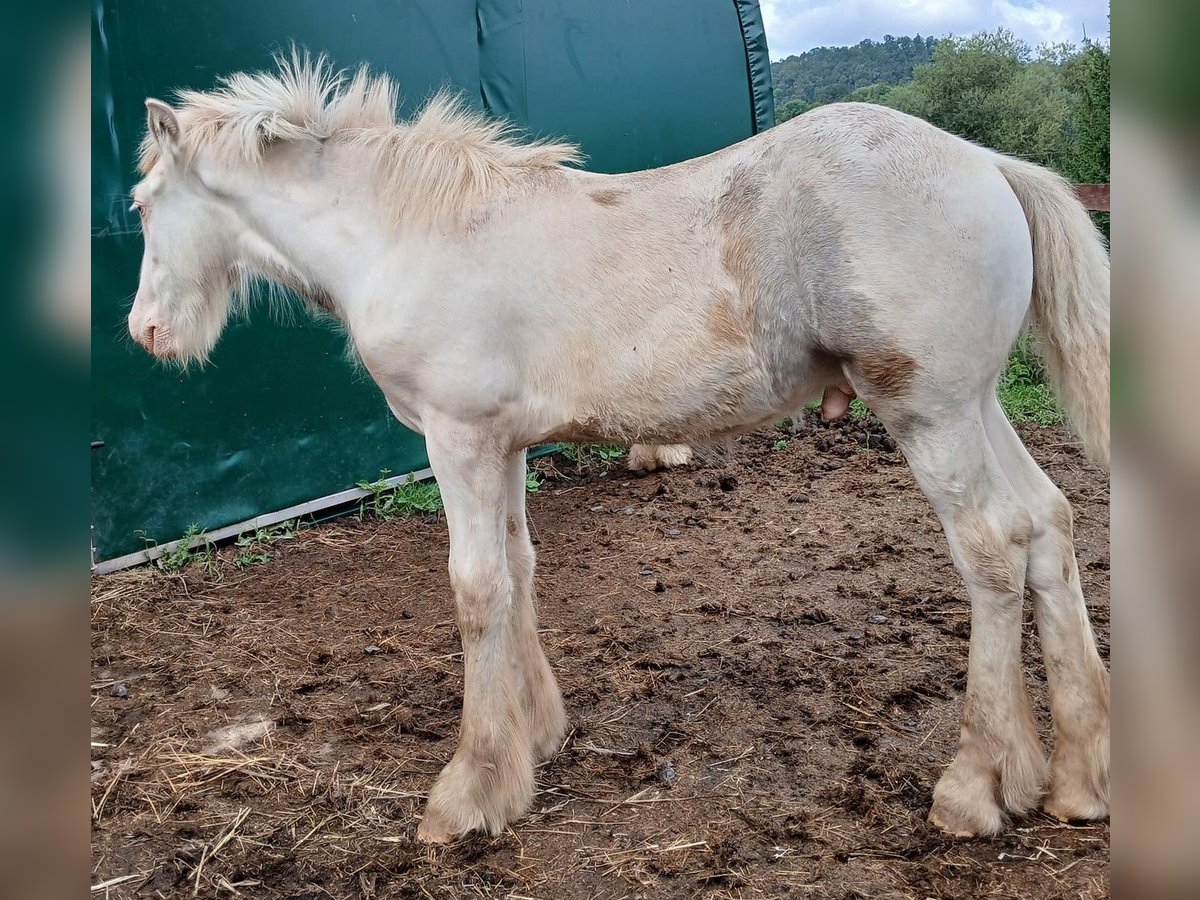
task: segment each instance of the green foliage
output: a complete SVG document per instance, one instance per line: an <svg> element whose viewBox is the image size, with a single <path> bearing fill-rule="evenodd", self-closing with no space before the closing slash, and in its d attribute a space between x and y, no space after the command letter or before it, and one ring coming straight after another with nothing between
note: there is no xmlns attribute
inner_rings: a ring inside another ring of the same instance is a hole
<svg viewBox="0 0 1200 900"><path fill-rule="evenodd" d="M1090 42L1085 42L1080 51L1064 60L1062 70L1066 84L1071 93L1076 126L1072 151L1072 165L1069 175L1078 182L1087 183L1108 182L1110 174L1110 54L1106 49Z"/></svg>
<svg viewBox="0 0 1200 900"><path fill-rule="evenodd" d="M865 41L853 47L819 48L772 64L778 122L786 121L824 103L843 100L876 103L909 112L946 130L1005 153L1042 164L1079 183L1105 183L1110 177L1110 54L1108 48L1091 41L1042 45L1035 51L1009 31L1000 29L963 38L887 38L882 42ZM1092 216L1107 238L1111 220L1107 213L1096 213Z"/></svg>
<svg viewBox="0 0 1200 900"><path fill-rule="evenodd" d="M543 477L542 473L535 469L527 469L525 484L527 492L532 493L538 492L543 482Z"/></svg>
<svg viewBox="0 0 1200 900"><path fill-rule="evenodd" d="M370 493L360 504L360 516L365 517L369 515L384 520L438 512L443 506L437 482L417 482L410 473L406 482L395 485L386 482L391 470L383 469L376 481L359 481L356 486Z"/></svg>
<svg viewBox="0 0 1200 900"><path fill-rule="evenodd" d="M299 521L289 520L282 523L239 535L235 542L235 546L242 549L235 558L235 563L239 568L271 562L273 555L268 551L269 546L280 541L292 540L299 528Z"/></svg>
<svg viewBox="0 0 1200 900"><path fill-rule="evenodd" d="M861 421L870 415L870 409L856 396L849 405L848 414L852 421Z"/></svg>
<svg viewBox="0 0 1200 900"><path fill-rule="evenodd" d="M775 62L771 65L778 121L783 121L816 105L847 99L857 90L875 85L895 85L911 77L914 66L929 61L937 41L931 37L895 37L888 35L881 41L865 40L852 47L821 47ZM790 107L791 102L798 102L806 108Z"/></svg>
<svg viewBox="0 0 1200 900"><path fill-rule="evenodd" d="M772 444L773 450L780 451L785 449L790 446L790 440L786 439L779 439Z"/></svg>
<svg viewBox="0 0 1200 900"><path fill-rule="evenodd" d="M915 67L911 80L876 95L875 101L911 113L946 130L1002 152L1048 166L1075 182L1104 182L1109 180L1109 52L1090 41L1079 48L1069 44L1045 45L1035 53L1009 31L1002 29L969 37L946 39L936 44L930 62Z"/></svg>
<svg viewBox="0 0 1200 900"><path fill-rule="evenodd" d="M607 472L617 460L625 456L627 449L623 446L614 444L592 443L582 444L564 444L560 446L560 453L570 462L581 469L600 472Z"/></svg>
<svg viewBox="0 0 1200 900"><path fill-rule="evenodd" d="M1006 413L1013 422L1032 422L1042 425L1057 425L1063 422L1062 412L1052 389L1046 380L1043 365L1034 350L1032 341L1026 333L1022 335L1015 346L997 387L997 394Z"/></svg>
<svg viewBox="0 0 1200 900"><path fill-rule="evenodd" d="M799 100L790 100L779 106L776 107L776 120L777 124L789 120L820 105Z"/></svg>
<svg viewBox="0 0 1200 900"><path fill-rule="evenodd" d="M883 104L885 99L894 86L883 83L875 83L857 89L850 93L845 99L852 102L861 102Z"/></svg>
<svg viewBox="0 0 1200 900"><path fill-rule="evenodd" d="M200 563L211 569L215 564L215 546L198 524L192 523L173 549L158 557L156 564L161 571L168 573L175 573L194 563ZM138 532L140 538L149 541L144 532Z"/></svg>

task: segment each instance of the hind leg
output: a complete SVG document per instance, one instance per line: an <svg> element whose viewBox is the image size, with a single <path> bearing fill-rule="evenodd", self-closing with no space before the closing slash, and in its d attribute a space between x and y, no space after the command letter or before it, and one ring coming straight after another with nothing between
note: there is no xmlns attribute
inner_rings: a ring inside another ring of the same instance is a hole
<svg viewBox="0 0 1200 900"><path fill-rule="evenodd" d="M1030 507L1033 523L1027 579L1032 596L1045 661L1055 733L1050 789L1044 804L1045 812L1062 819L1099 819L1109 815L1109 676L1097 650L1084 601L1072 539L1072 514L1069 502L1029 454L993 397L984 407L984 419L990 441L1008 477Z"/></svg>
<svg viewBox="0 0 1200 900"><path fill-rule="evenodd" d="M629 470L636 472L642 471L647 472L685 465L691 462L693 453L690 446L682 444L660 445L635 444L630 447L625 464Z"/></svg>
<svg viewBox="0 0 1200 900"><path fill-rule="evenodd" d="M916 416L890 415L900 427L895 430L917 481L941 520L956 565L964 580L971 603L971 631L966 694L957 754L935 787L930 822L957 836L993 835L1002 829L1005 812L1021 814L1035 807L1042 795L1047 769L1021 670L1022 603L1032 522L1028 510L1010 484L988 440L977 403L965 402L960 409L946 410L936 423Z"/></svg>

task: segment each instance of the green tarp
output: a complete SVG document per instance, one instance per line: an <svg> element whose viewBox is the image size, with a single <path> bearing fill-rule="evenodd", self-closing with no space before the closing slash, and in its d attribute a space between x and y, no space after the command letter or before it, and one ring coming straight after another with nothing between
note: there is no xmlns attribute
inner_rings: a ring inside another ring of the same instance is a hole
<svg viewBox="0 0 1200 900"><path fill-rule="evenodd" d="M393 420L373 383L346 360L345 340L330 327L305 320L275 322L265 305L229 325L207 368L183 372L156 364L129 340L124 323L136 284L142 244L129 203L146 96L168 97L175 88L209 89L221 73L271 67L271 54L295 43L347 67L366 62L395 76L403 87L403 111L410 114L436 89L451 85L469 101L538 135L566 136L582 144L590 170L612 172L644 169L695 157L736 142L773 123L768 56L757 3L744 0L589 2L585 0L394 0L387 2L288 0L178 2L174 0L98 0L93 7L92 277L93 287L92 541L95 561L114 559L181 536L192 523L210 531L346 489L384 469L406 473L426 466L423 441Z"/></svg>

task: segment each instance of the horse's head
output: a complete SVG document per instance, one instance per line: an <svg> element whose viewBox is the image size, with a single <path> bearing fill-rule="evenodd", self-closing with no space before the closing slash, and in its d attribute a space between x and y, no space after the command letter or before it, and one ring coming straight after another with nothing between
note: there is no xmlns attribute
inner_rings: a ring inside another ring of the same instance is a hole
<svg viewBox="0 0 1200 900"><path fill-rule="evenodd" d="M154 143L144 178L133 191L133 206L141 216L144 239L144 253L138 288L128 320L131 336L156 358L186 360L203 359L213 348L229 315L231 295L238 277L240 220L226 197L205 176L200 161L187 151L184 123L174 109L159 100L146 100L149 137Z"/></svg>

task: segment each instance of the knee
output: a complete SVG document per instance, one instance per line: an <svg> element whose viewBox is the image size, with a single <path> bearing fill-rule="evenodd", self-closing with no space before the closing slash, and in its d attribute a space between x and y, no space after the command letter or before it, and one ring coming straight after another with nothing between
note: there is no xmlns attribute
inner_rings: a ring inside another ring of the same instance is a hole
<svg viewBox="0 0 1200 900"><path fill-rule="evenodd" d="M1046 589L1072 581L1076 568L1073 540L1073 514L1071 506L1062 492L1057 490L1044 501L1039 511L1039 521L1035 537L1036 543L1035 551L1031 556L1029 579L1034 589Z"/></svg>
<svg viewBox="0 0 1200 900"><path fill-rule="evenodd" d="M1054 489L1038 496L1033 505L1035 514L1034 531L1034 539L1050 537L1058 541L1066 540L1071 543L1073 535L1073 513L1071 505L1060 489Z"/></svg>
<svg viewBox="0 0 1200 900"><path fill-rule="evenodd" d="M1070 504L1061 491L1057 491L1055 496L1048 505L1048 518L1052 530L1057 534L1058 538L1069 545L1073 543L1073 512Z"/></svg>
<svg viewBox="0 0 1200 900"><path fill-rule="evenodd" d="M1030 511L1021 505L1008 510L1002 515L987 516L980 514L964 518L957 522L966 569L977 583L995 594L1020 602L1034 523Z"/></svg>

